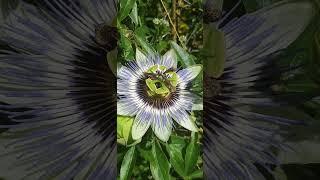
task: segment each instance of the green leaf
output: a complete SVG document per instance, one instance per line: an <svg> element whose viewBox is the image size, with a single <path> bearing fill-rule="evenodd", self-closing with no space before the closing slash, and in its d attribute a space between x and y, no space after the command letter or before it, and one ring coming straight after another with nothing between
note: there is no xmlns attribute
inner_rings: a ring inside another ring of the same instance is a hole
<svg viewBox="0 0 320 180"><path fill-rule="evenodd" d="M167 50L165 49L169 46L168 45L167 41L161 40L160 41L156 46L157 51L161 53L162 52L165 50Z"/></svg>
<svg viewBox="0 0 320 180"><path fill-rule="evenodd" d="M139 36L141 35L135 34L135 36L137 43L141 46L143 50L149 54L153 54L155 51L150 44L145 41L142 37Z"/></svg>
<svg viewBox="0 0 320 180"><path fill-rule="evenodd" d="M131 134L132 130L132 127L134 119L133 117L123 116L118 115L117 118L117 143L121 144L125 146L132 146L141 142L141 139L134 141Z"/></svg>
<svg viewBox="0 0 320 180"><path fill-rule="evenodd" d="M200 145L198 143L198 133L192 132L191 142L188 145L186 150L185 161L185 174L190 174L193 170L197 163L197 161L200 155Z"/></svg>
<svg viewBox="0 0 320 180"><path fill-rule="evenodd" d="M167 146L167 150L169 154L170 158L170 162L172 165L175 171L182 177L184 177L186 175L184 171L184 160L181 152L174 144L170 144L168 145Z"/></svg>
<svg viewBox="0 0 320 180"><path fill-rule="evenodd" d="M125 58L127 60L133 60L134 58L134 53L132 45L130 40L127 36L126 38L127 31L124 29L120 29L120 45L122 53L123 58Z"/></svg>
<svg viewBox="0 0 320 180"><path fill-rule="evenodd" d="M191 173L188 177L190 179L203 179L203 172L204 174L203 169L199 169Z"/></svg>
<svg viewBox="0 0 320 180"><path fill-rule="evenodd" d="M118 115L117 118L117 134L118 136L122 136L123 138L128 139L130 135L130 131L133 123L134 118L132 117L122 116Z"/></svg>
<svg viewBox="0 0 320 180"><path fill-rule="evenodd" d="M171 136L171 141L170 145L173 146L181 152L182 152L186 145L185 139L182 137L174 135Z"/></svg>
<svg viewBox="0 0 320 180"><path fill-rule="evenodd" d="M127 17L134 6L134 5L136 1L137 0L120 0L120 4L119 19L118 17L119 21L121 21Z"/></svg>
<svg viewBox="0 0 320 180"><path fill-rule="evenodd" d="M144 39L149 33L150 35L150 30L148 26L144 25L142 25L138 27L135 29L135 34L141 38Z"/></svg>
<svg viewBox="0 0 320 180"><path fill-rule="evenodd" d="M204 29L204 38L205 42L204 43L204 47L202 51L204 58L204 65L205 69L204 72L211 77L217 78L221 76L224 70L224 68L226 57L226 50L224 36L223 32L220 31L213 27L206 26Z"/></svg>
<svg viewBox="0 0 320 180"><path fill-rule="evenodd" d="M203 98L199 96L196 96L195 94L195 99L193 104L192 107L192 111L202 111L203 109Z"/></svg>
<svg viewBox="0 0 320 180"><path fill-rule="evenodd" d="M139 25L138 11L137 4L135 1L133 8L132 7L132 12L129 14L131 15L129 15L133 22L137 25Z"/></svg>
<svg viewBox="0 0 320 180"><path fill-rule="evenodd" d="M117 75L117 68L118 60L117 62L118 58L117 60L118 56L118 51L116 47L115 49L109 52L108 52L107 56L107 60L109 67L115 76Z"/></svg>
<svg viewBox="0 0 320 180"><path fill-rule="evenodd" d="M128 150L123 159L120 171L120 180L125 180L130 179L135 162L136 155L135 150L135 145Z"/></svg>
<svg viewBox="0 0 320 180"><path fill-rule="evenodd" d="M169 170L170 172L170 165L166 156L157 140L154 140L153 144L152 145L152 151L153 161L150 162L150 168L154 179L159 180L163 180L170 179Z"/></svg>
<svg viewBox="0 0 320 180"><path fill-rule="evenodd" d="M118 148L117 151L117 168L120 169L121 169L121 164L125 155L125 152L120 152L120 148Z"/></svg>
<svg viewBox="0 0 320 180"><path fill-rule="evenodd" d="M173 41L170 42L170 43L172 47L175 51L182 64L183 67L188 67L196 64L194 60L194 57L193 57L186 51L175 42Z"/></svg>
<svg viewBox="0 0 320 180"><path fill-rule="evenodd" d="M138 150L140 154L141 157L145 159L145 160L150 162L154 161L153 159L152 150L150 149L151 150L147 149L144 149L140 147L139 146Z"/></svg>

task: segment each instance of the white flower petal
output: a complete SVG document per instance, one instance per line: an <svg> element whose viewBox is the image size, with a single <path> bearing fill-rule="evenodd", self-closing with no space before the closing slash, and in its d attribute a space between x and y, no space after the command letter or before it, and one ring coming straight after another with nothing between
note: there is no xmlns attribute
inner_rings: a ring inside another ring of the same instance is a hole
<svg viewBox="0 0 320 180"><path fill-rule="evenodd" d="M202 68L200 65L195 65L197 66L192 66L185 69L183 69L177 72L177 73L179 77L179 81L185 83L187 83L195 78L200 72Z"/></svg>
<svg viewBox="0 0 320 180"><path fill-rule="evenodd" d="M137 47L136 50L136 60L137 62L141 61L145 62L143 61L146 61L147 58L145 54L143 54Z"/></svg>
<svg viewBox="0 0 320 180"><path fill-rule="evenodd" d="M152 128L156 136L161 140L165 142L167 142L168 141L170 136L172 132L172 122L171 118L169 118L163 111L162 114L158 113L155 115L152 124Z"/></svg>
<svg viewBox="0 0 320 180"><path fill-rule="evenodd" d="M154 63L153 59L152 59L149 57L148 57L141 52L140 50L136 49L136 62L138 66L139 66L143 73L145 71L153 65L154 65Z"/></svg>
<svg viewBox="0 0 320 180"><path fill-rule="evenodd" d="M135 103L130 102L127 98L122 98L124 99L118 100L117 105L117 113L118 115L127 116L132 116L136 115L139 109L138 108L135 104Z"/></svg>
<svg viewBox="0 0 320 180"><path fill-rule="evenodd" d="M193 106L194 101L196 96L190 92L184 89L180 86L181 89L179 91L179 98L178 98L173 102L175 102L173 106L171 106L171 109L182 109L187 111L191 111Z"/></svg>
<svg viewBox="0 0 320 180"><path fill-rule="evenodd" d="M137 115L135 118L132 128L132 137L134 140L138 140L138 139L142 138L149 128L152 122L151 117L152 119L152 115L150 111L146 110L146 111L142 109Z"/></svg>
<svg viewBox="0 0 320 180"><path fill-rule="evenodd" d="M138 72L140 71L133 71L132 69L125 66L121 66L117 71L117 74L118 78L126 80L128 80L132 79L136 77L140 77L139 76ZM132 62L131 64L133 64Z"/></svg>
<svg viewBox="0 0 320 180"><path fill-rule="evenodd" d="M172 68L177 68L177 57L174 51L175 50L170 49L172 50L170 50L167 52L166 53L162 58L161 64L169 68L174 67Z"/></svg>
<svg viewBox="0 0 320 180"><path fill-rule="evenodd" d="M191 131L197 132L198 130L196 126L192 121L190 117L186 111L180 109L176 109L176 110L171 112L171 115L176 122L183 127Z"/></svg>

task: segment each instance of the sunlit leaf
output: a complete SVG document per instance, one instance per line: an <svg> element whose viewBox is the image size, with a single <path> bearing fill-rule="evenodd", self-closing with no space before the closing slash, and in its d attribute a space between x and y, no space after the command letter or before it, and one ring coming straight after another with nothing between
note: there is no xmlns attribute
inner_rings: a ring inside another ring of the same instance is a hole
<svg viewBox="0 0 320 180"><path fill-rule="evenodd" d="M187 67L197 64L194 62L194 58L186 51L176 43L173 41L170 42L172 48L174 49L177 55L180 60L180 63L181 61L183 67Z"/></svg>
<svg viewBox="0 0 320 180"><path fill-rule="evenodd" d="M121 5L119 13L119 21L121 21L127 17L134 6L134 5L136 1L137 0L120 0L120 5Z"/></svg>
<svg viewBox="0 0 320 180"><path fill-rule="evenodd" d="M117 142L122 145L127 146L132 146L141 142L141 139L139 139L135 141L132 138L131 134L132 130L131 131L134 119L133 117L122 116L118 115L117 118Z"/></svg>
<svg viewBox="0 0 320 180"><path fill-rule="evenodd" d="M143 50L149 54L151 54L155 53L155 51L150 44L145 41L142 37L139 37L141 36L137 34L136 33L135 38L137 42L142 48Z"/></svg>
<svg viewBox="0 0 320 180"><path fill-rule="evenodd" d="M138 12L137 3L135 2L131 12L130 15L129 15L133 22L137 25L139 25L139 21Z"/></svg>

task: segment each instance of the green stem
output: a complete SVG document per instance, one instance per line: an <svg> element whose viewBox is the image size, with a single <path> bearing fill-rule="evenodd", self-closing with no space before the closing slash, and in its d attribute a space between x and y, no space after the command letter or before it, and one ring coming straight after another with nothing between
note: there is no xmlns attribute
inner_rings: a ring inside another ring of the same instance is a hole
<svg viewBox="0 0 320 180"><path fill-rule="evenodd" d="M174 23L173 22L172 18L171 18L169 13L163 1L164 0L160 0L161 3L165 11L165 12L167 15L169 19L169 21L174 31L174 32L176 35L181 45L184 49L188 49L187 48L181 39L178 33Z"/></svg>

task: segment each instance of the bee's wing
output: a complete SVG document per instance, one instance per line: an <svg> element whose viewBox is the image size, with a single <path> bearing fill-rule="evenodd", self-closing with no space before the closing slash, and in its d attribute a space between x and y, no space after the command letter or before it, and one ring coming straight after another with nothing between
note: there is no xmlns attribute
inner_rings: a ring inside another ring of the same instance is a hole
<svg viewBox="0 0 320 180"><path fill-rule="evenodd" d="M231 20L227 25L221 29L225 33L225 37L228 63L238 63L252 58L256 59L273 53L281 49L288 47L305 29L312 18L315 12L314 8L310 2L281 2L269 7L267 7L253 13L242 16L242 17Z"/></svg>

